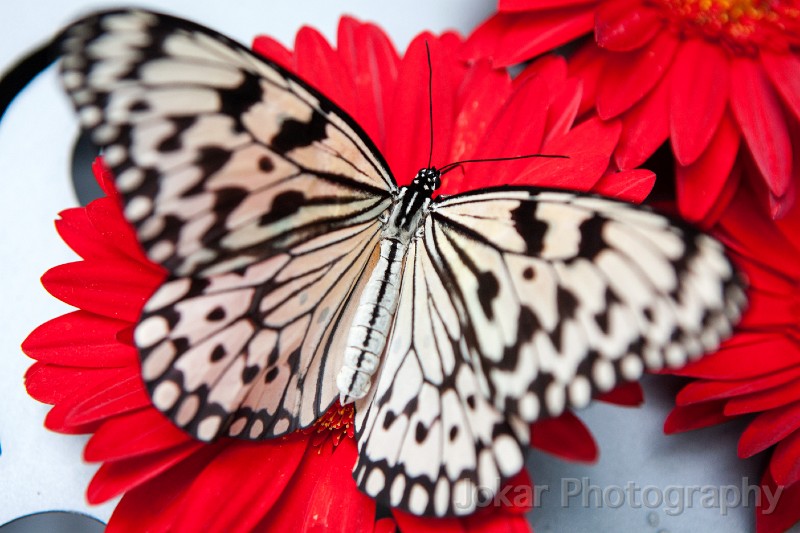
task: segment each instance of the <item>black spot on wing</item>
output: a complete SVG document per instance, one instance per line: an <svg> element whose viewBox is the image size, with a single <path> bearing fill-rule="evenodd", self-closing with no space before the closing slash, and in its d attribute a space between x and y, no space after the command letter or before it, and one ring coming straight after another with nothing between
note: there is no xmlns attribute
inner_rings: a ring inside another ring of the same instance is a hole
<svg viewBox="0 0 800 533"><path fill-rule="evenodd" d="M276 196L273 200L270 210L260 218L260 224L264 226L290 216L296 213L304 203L305 197L303 193L298 191L286 191Z"/></svg>
<svg viewBox="0 0 800 533"><path fill-rule="evenodd" d="M581 241L580 242L577 256L592 260L603 250L607 248L602 236L602 233L606 220L598 215L595 215L584 221L579 227Z"/></svg>
<svg viewBox="0 0 800 533"><path fill-rule="evenodd" d="M275 169L272 159L266 156L262 156L259 160L258 165L260 170L266 172L270 172Z"/></svg>
<svg viewBox="0 0 800 533"><path fill-rule="evenodd" d="M259 366L246 366L242 372L242 380L244 385L250 384L254 380L257 375L259 371Z"/></svg>
<svg viewBox="0 0 800 533"><path fill-rule="evenodd" d="M215 362L219 361L224 358L227 352L222 345L218 345L211 351L210 358L211 362Z"/></svg>
<svg viewBox="0 0 800 533"><path fill-rule="evenodd" d="M487 318L494 319L492 305L499 292L499 284L495 275L491 271L480 272L477 276L478 286L478 297L484 313Z"/></svg>
<svg viewBox="0 0 800 533"><path fill-rule="evenodd" d="M262 87L260 78L252 74L241 71L245 74L243 82L238 86L234 88L219 90L220 114L235 118L237 131L248 131L241 118L251 107L263 101L265 95Z"/></svg>
<svg viewBox="0 0 800 533"><path fill-rule="evenodd" d="M571 291L559 285L557 288L557 292L556 296L559 316L560 321L567 319L573 318L578 307L579 301Z"/></svg>
<svg viewBox="0 0 800 533"><path fill-rule="evenodd" d="M284 154L294 149L309 146L316 142L324 140L327 136L326 131L327 120L319 111L314 110L310 119L307 123L294 119L289 119L283 122L279 131L270 142L271 147L280 154Z"/></svg>
<svg viewBox="0 0 800 533"><path fill-rule="evenodd" d="M210 321L219 321L225 318L226 314L224 308L218 306L213 309L206 315L206 319Z"/></svg>
<svg viewBox="0 0 800 533"><path fill-rule="evenodd" d="M543 248L544 237L549 227L547 223L541 220L536 217L537 204L534 202L521 202L519 206L510 213L516 230L523 239L526 245L526 253L529 255L539 255Z"/></svg>

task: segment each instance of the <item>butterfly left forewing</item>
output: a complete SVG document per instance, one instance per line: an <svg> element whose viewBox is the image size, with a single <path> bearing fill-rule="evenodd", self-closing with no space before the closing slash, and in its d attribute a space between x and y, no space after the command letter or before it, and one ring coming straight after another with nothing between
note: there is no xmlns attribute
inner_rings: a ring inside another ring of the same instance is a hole
<svg viewBox="0 0 800 533"><path fill-rule="evenodd" d="M103 12L74 23L65 34L62 80L85 128L89 129L96 144L104 147L104 160L112 170L125 207L126 218L133 224L148 256L178 275L207 275L250 265L280 250L352 223L373 218L396 187L380 155L360 128L332 103L290 73L218 33L181 19L137 10Z"/></svg>

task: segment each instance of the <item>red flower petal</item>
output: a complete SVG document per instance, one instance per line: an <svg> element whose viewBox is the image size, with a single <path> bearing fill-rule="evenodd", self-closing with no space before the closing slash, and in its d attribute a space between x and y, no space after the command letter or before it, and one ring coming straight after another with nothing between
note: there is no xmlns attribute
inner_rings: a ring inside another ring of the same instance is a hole
<svg viewBox="0 0 800 533"><path fill-rule="evenodd" d="M800 428L800 401L789 405L763 413L755 418L744 431L739 441L738 452L739 456L743 458L749 457L773 445Z"/></svg>
<svg viewBox="0 0 800 533"><path fill-rule="evenodd" d="M622 127L619 143L615 151L614 158L618 168L622 170L628 170L642 165L667 139L669 135L669 84L666 78L640 101L621 117Z"/></svg>
<svg viewBox="0 0 800 533"><path fill-rule="evenodd" d="M595 33L597 44L601 47L614 51L629 51L643 46L649 41L661 30L663 16L655 9L647 7L639 0L627 0L623 1L604 2L597 8L595 23Z"/></svg>
<svg viewBox="0 0 800 533"><path fill-rule="evenodd" d="M597 0L498 0L498 12L504 12L527 11L544 9L554 7L571 6L585 4L591 2L597 3Z"/></svg>
<svg viewBox="0 0 800 533"><path fill-rule="evenodd" d="M181 446L173 448L151 455L106 463L100 467L87 488L87 499L90 504L99 504L128 491L141 484L160 475L169 469L202 449L207 444L191 441Z"/></svg>
<svg viewBox="0 0 800 533"><path fill-rule="evenodd" d="M757 533L786 533L796 522L800 521L800 484L795 484L789 487L779 487L766 474L762 480L762 489L757 498L761 501L757 508L756 522L757 526Z"/></svg>
<svg viewBox="0 0 800 533"><path fill-rule="evenodd" d="M268 36L258 36L253 40L252 47L254 52L279 65L291 71L294 66L294 57L290 51L278 41Z"/></svg>
<svg viewBox="0 0 800 533"><path fill-rule="evenodd" d="M511 92L511 78L507 73L501 70L492 68L488 61L478 61L469 72L462 84L457 103L456 127L449 159L455 161L471 157L475 154L481 140L486 134L487 130ZM466 190L463 186L452 190ZM446 185L450 186L448 177Z"/></svg>
<svg viewBox="0 0 800 533"><path fill-rule="evenodd" d="M178 428L162 414L154 409L144 409L126 414L122 414L104 423L95 433L88 442L84 452L85 459L92 462L111 461L133 458L170 449L194 441L189 435Z"/></svg>
<svg viewBox="0 0 800 533"><path fill-rule="evenodd" d="M746 58L737 57L731 63L731 80L730 91L731 107L754 159L773 194L782 197L787 191L791 179L792 165L792 152L789 134L781 105L761 65L756 61Z"/></svg>
<svg viewBox="0 0 800 533"><path fill-rule="evenodd" d="M606 393L600 395L596 397L597 400L622 406L638 407L644 403L644 397L641 385L637 382L629 382L618 386Z"/></svg>
<svg viewBox="0 0 800 533"><path fill-rule="evenodd" d="M94 370L83 375L79 372L72 372L72 380L80 376L84 378L80 389L76 390L68 397L61 399L48 413L45 420L45 426L50 430L68 433L78 433L91 431L98 425L92 421L84 423L73 423L72 418L78 407L85 402L92 403L92 399L105 389L112 387L119 382L127 380L138 375L138 369L131 367L109 370ZM28 392L33 394L30 387Z"/></svg>
<svg viewBox="0 0 800 533"><path fill-rule="evenodd" d="M790 381L800 378L800 367L786 370L755 379L726 381L697 381L687 384L679 393L676 398L676 404L681 405L689 405L695 403L738 396L744 394L753 393L781 385Z"/></svg>
<svg viewBox="0 0 800 533"><path fill-rule="evenodd" d="M383 518L376 521L373 533L397 533L397 528L396 524L394 520L390 518Z"/></svg>
<svg viewBox="0 0 800 533"><path fill-rule="evenodd" d="M338 32L338 52L348 69L355 84L357 97L353 117L365 130L378 147L384 146L386 137L386 122L393 96L392 90L397 79L400 57L386 34L375 25L362 23L345 16L340 21Z"/></svg>
<svg viewBox="0 0 800 533"><path fill-rule="evenodd" d="M800 56L796 53L778 53L763 49L760 53L761 62L773 85L781 95L788 108L791 109L796 119L800 120L800 78L797 74L800 70Z"/></svg>
<svg viewBox="0 0 800 533"><path fill-rule="evenodd" d="M86 214L93 227L94 231L100 238L104 239L109 250L117 250L119 258L128 259L132 258L143 266L149 267L156 273L165 273L164 269L148 260L136 236L134 228L124 218L119 216L120 204L116 198L108 197L94 200L86 206ZM70 243L65 237L65 242Z"/></svg>
<svg viewBox="0 0 800 533"><path fill-rule="evenodd" d="M605 69L605 63L608 56L609 52L604 51L591 43L588 43L577 50L568 63L568 67L569 75L579 78L582 83L582 99L578 113L579 116L594 109L596 102L596 96L600 78Z"/></svg>
<svg viewBox="0 0 800 533"><path fill-rule="evenodd" d="M529 13L507 15L498 14L488 19L473 32L463 48L462 55L466 58L488 57L493 59L493 64L497 67L503 67L515 64L555 48L591 31L594 21L594 6L578 5L573 7Z"/></svg>
<svg viewBox="0 0 800 533"><path fill-rule="evenodd" d="M185 504L177 520L177 531L257 531L256 526L274 506L289 485L304 456L309 440L296 435L288 438L256 443L237 441L228 441L228 445L198 474L184 496ZM295 515L301 510L286 508L280 510L287 515Z"/></svg>
<svg viewBox="0 0 800 533"><path fill-rule="evenodd" d="M592 192L605 196L612 197L622 200L638 204L644 201L651 191L655 183L656 177L653 172L645 169L638 169L621 172L605 174L592 188Z"/></svg>
<svg viewBox="0 0 800 533"><path fill-rule="evenodd" d="M74 405L71 411L66 414L65 425L76 426L102 420L146 407L151 405L150 399L144 389L140 373L133 373L128 377L120 380L98 390L93 394L87 397L78 404Z"/></svg>
<svg viewBox="0 0 800 533"><path fill-rule="evenodd" d="M695 38L684 41L676 54L671 71L670 125L672 146L677 160L682 165L688 165L697 160L709 144L723 116L728 100L728 59L723 49L700 38Z"/></svg>
<svg viewBox="0 0 800 533"><path fill-rule="evenodd" d="M796 349L790 340L783 337L760 333L748 333L742 332L725 345L724 349L706 356L698 361L690 364L683 368L671 372L675 374L696 377L722 379L741 379L756 376L762 376L777 371L793 367L797 364ZM759 357L753 357L753 346L758 346Z"/></svg>
<svg viewBox="0 0 800 533"><path fill-rule="evenodd" d="M800 400L800 387L798 387L798 382L793 380L782 385L748 394L744 394L730 400L726 405L724 411L726 415L730 416L765 411L786 405Z"/></svg>
<svg viewBox="0 0 800 533"><path fill-rule="evenodd" d="M354 98L355 92L355 87L352 76L348 73L346 66L321 33L311 27L303 27L298 31L295 41L295 56L296 73L302 78L307 81L350 115L356 107Z"/></svg>
<svg viewBox="0 0 800 533"><path fill-rule="evenodd" d="M386 148L383 154L399 184L408 184L420 169L427 165L430 151L429 128L429 111L431 102L428 90L428 65L426 55L425 42L429 45L434 76L433 85L434 143L433 164L440 166L448 159L453 131L453 119L455 110L453 77L447 74L449 68L440 51L441 43L430 34L420 34L410 45L401 63L398 78L404 82L404 90L396 92L389 117Z"/></svg>
<svg viewBox="0 0 800 533"><path fill-rule="evenodd" d="M691 221L696 222L706 219L711 210L717 208L720 212L724 207L720 201L726 182L733 177L731 173L738 154L739 134L731 118L726 113L722 118L709 146L701 156L688 166L676 165L676 189L677 203L681 216Z"/></svg>
<svg viewBox="0 0 800 533"><path fill-rule="evenodd" d="M793 279L800 279L800 262L795 260L800 254L800 243L796 244L781 233L773 222L764 213L759 211L752 200L753 192L744 186L728 208L729 212L720 222L723 237L729 235L736 238L726 238L726 244L732 249L754 261L765 265L768 270L774 270L774 265L779 264L781 275Z"/></svg>
<svg viewBox="0 0 800 533"><path fill-rule="evenodd" d="M218 452L219 446L207 446L157 477L137 486L126 493L116 507L106 528L106 533L139 533L145 528L148 533L161 533L174 532L174 524L178 511L182 508L184 492L195 478L197 474Z"/></svg>
<svg viewBox="0 0 800 533"><path fill-rule="evenodd" d="M54 222L60 236L69 246L75 252L84 259L119 259L120 257L116 250L108 246L108 242L100 237L88 216L86 208L71 208L63 211L59 214L60 218Z"/></svg>
<svg viewBox="0 0 800 533"><path fill-rule="evenodd" d="M580 81L576 79L569 79L564 82L563 86L552 95L545 131L544 143L548 143L555 138L566 135L574 123L579 111L580 105L582 98L582 85Z"/></svg>
<svg viewBox="0 0 800 533"><path fill-rule="evenodd" d="M541 152L548 154L568 155L570 159L530 159L526 168L512 183L517 183L585 191L591 190L598 182L607 168L611 153L619 138L621 127L618 121L606 122L594 117L573 128L567 135L555 138L543 146Z"/></svg>
<svg viewBox="0 0 800 533"><path fill-rule="evenodd" d="M679 406L674 408L667 417L664 424L664 433L671 434L698 429L721 423L730 420L721 412L725 402L709 402L701 404L688 406Z"/></svg>
<svg viewBox="0 0 800 533"><path fill-rule="evenodd" d="M271 511L255 530L262 531L328 531L335 532L368 531L372 529L375 518L375 502L357 489L351 474L357 456L356 443L351 439L345 439L335 448L309 448L286 489Z"/></svg>
<svg viewBox="0 0 800 533"><path fill-rule="evenodd" d="M584 462L593 462L597 460L598 454L598 449L591 433L579 418L570 412L566 412L557 418L540 420L533 424L531 430L531 446L568 460Z"/></svg>
<svg viewBox="0 0 800 533"><path fill-rule="evenodd" d="M103 369L79 369L48 364L36 363L28 369L25 375L25 384L27 392L35 399L46 404L57 404L67 401L72 401L73 396L87 387L124 375L128 370L115 368Z"/></svg>
<svg viewBox="0 0 800 533"><path fill-rule="evenodd" d="M774 480L780 485L790 485L800 481L800 431L796 431L780 442L777 446L770 460L769 470Z"/></svg>
<svg viewBox="0 0 800 533"><path fill-rule="evenodd" d="M597 107L599 115L605 119L614 117L627 110L639 101L661 81L671 62L678 45L676 37L668 31L657 35L646 48L631 52L610 54L599 82L597 94Z"/></svg>
<svg viewBox="0 0 800 533"><path fill-rule="evenodd" d="M397 509L392 509L393 516L401 532L409 531L415 533L466 533L466 529L459 519L455 518L444 518L433 521L425 518L412 515L401 511Z"/></svg>
<svg viewBox="0 0 800 533"><path fill-rule="evenodd" d="M51 269L42 276L42 283L50 294L70 305L105 316L133 322L137 321L143 305L160 283L163 277L136 263L129 263L114 261L82 261L57 266Z"/></svg>
<svg viewBox="0 0 800 533"><path fill-rule="evenodd" d="M130 323L79 310L53 319L36 328L22 343L22 350L30 357L42 362L68 366L108 368L128 366L138 364L138 354L133 347L124 345L118 342L117 334Z"/></svg>
<svg viewBox="0 0 800 533"><path fill-rule="evenodd" d="M538 77L530 77L514 90L487 130L481 142L472 157L481 158L504 157L538 153L541 148L547 114L547 84ZM467 170L470 176L469 183L471 188L486 187L514 183L530 164L530 159L498 163L489 173L484 169L474 168ZM526 102L536 102L537 97L545 102L541 105L522 104ZM471 177L477 175L482 178Z"/></svg>

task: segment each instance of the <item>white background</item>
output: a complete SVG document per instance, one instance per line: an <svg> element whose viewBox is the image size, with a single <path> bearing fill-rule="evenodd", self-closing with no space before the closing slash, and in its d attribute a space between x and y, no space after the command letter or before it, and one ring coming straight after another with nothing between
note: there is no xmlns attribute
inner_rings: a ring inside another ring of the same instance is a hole
<svg viewBox="0 0 800 533"><path fill-rule="evenodd" d="M51 69L39 78L17 99L0 126L0 384L0 524L29 513L54 509L84 512L107 521L115 502L90 508L84 500L85 487L97 466L83 464L81 455L85 437L56 435L41 427L48 408L30 399L24 389L22 376L31 362L20 352L19 345L32 328L69 309L43 291L38 279L47 268L75 259L55 233L52 221L60 210L77 204L68 176L70 152L77 127ZM603 453L600 463L592 467L570 465L535 452L528 463L536 482L553 487L543 506L530 515L537 532L590 530L597 531L632 530L656 533L687 530L726 531L753 529L752 508L731 509L725 517L715 509L693 508L674 518L657 509L603 509L561 508L557 496L562 477L589 477L596 486L623 485L630 481L663 488L672 485L740 484L743 476L758 480L758 464L738 461L735 456L735 440L742 426L727 426L667 439L660 430L671 399L661 380L650 379L646 385L654 391L644 409L633 410L604 406L592 406L581 414L595 433ZM211 2L164 0L137 4L195 20L247 44L258 33L270 34L289 46L299 26L311 24L333 41L339 16L345 13L380 24L402 50L418 31L454 28L465 34L496 7L492 0L406 0L399 2L314 0ZM31 0L21 4L7 0L0 3L0 71L4 70L22 53L45 40L64 24L86 11L116 5L85 1Z"/></svg>

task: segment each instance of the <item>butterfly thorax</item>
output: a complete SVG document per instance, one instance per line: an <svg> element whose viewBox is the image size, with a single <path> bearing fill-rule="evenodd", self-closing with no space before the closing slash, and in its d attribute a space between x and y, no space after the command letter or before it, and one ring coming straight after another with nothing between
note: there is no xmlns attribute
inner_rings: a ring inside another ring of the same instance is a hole
<svg viewBox="0 0 800 533"><path fill-rule="evenodd" d="M441 174L436 168L423 168L417 174L411 184L400 188L395 198L382 233L384 239L395 239L407 245L418 231L424 219L433 194L440 185Z"/></svg>

